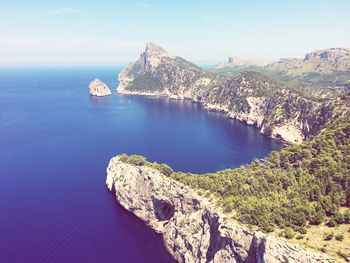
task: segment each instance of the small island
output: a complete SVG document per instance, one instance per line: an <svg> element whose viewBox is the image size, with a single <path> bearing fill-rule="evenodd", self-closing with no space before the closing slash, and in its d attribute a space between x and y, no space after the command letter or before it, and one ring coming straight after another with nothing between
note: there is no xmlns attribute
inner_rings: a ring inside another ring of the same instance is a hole
<svg viewBox="0 0 350 263"><path fill-rule="evenodd" d="M94 79L96 80L91 81L89 87L89 91L92 96L99 96L97 97L107 96L111 95L111 92L107 85L105 83L98 79Z"/></svg>

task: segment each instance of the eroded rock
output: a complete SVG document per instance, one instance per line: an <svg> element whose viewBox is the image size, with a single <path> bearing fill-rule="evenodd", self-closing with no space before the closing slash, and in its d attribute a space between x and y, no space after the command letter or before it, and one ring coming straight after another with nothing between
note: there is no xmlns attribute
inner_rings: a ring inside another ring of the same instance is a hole
<svg viewBox="0 0 350 263"><path fill-rule="evenodd" d="M107 85L105 83L98 79L94 79L96 80L91 81L89 87L90 94L94 96L107 96L111 95L111 92Z"/></svg>
<svg viewBox="0 0 350 263"><path fill-rule="evenodd" d="M122 162L118 156L111 159L107 169L107 175L106 184L108 189L115 192L116 199L123 207L137 216L163 237L164 244L169 253L179 262L197 263L208 262L222 263L226 262L249 263L314 263L318 262L335 263L335 261L326 255L321 253L290 244L286 240L270 235L266 235L260 232L253 232L238 224L224 221L224 215L220 212L205 198L201 197L194 191L188 187L162 174L153 168L144 166L136 166Z"/></svg>

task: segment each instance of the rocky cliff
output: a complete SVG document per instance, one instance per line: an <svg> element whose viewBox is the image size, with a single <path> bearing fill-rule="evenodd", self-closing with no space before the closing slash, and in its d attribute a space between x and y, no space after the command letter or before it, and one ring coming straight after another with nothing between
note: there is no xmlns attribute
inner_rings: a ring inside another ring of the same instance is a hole
<svg viewBox="0 0 350 263"><path fill-rule="evenodd" d="M96 80L91 81L89 87L89 91L91 95L96 96L106 96L111 95L111 92L107 85L100 80L98 79L94 79Z"/></svg>
<svg viewBox="0 0 350 263"><path fill-rule="evenodd" d="M200 102L204 107L211 110L222 111L230 117L257 126L261 133L276 139L280 139L290 143L298 143L309 136L317 134L330 119L346 113L349 109L340 98L321 101L309 98L290 88L259 73L247 72L238 73L232 76L225 76L208 72L193 64L179 57L170 54L160 47L153 43L149 43L137 61L132 63L119 74L119 86L116 90L120 93L159 96L164 96L176 99L190 99L196 102Z"/></svg>
<svg viewBox="0 0 350 263"><path fill-rule="evenodd" d="M303 59L293 58L295 59L282 59L278 62L272 63L266 66L267 69L272 70L283 71L290 75L295 76L300 76L307 73L331 73L340 71L341 72L346 72L350 71L350 50L345 48L332 48L328 49L319 50L307 53Z"/></svg>
<svg viewBox="0 0 350 263"><path fill-rule="evenodd" d="M215 209L208 200L196 194L193 190L170 178L154 168L146 166L139 166L124 162L118 156L111 159L107 169L107 175L106 184L108 189L115 192L117 201L126 209L134 214L157 232L162 235L165 247L178 262L219 262L272 263L287 262L292 263L301 262L305 263L328 262L336 262L324 254L290 244L285 240L258 232L252 232L235 222L225 222L225 215Z"/></svg>

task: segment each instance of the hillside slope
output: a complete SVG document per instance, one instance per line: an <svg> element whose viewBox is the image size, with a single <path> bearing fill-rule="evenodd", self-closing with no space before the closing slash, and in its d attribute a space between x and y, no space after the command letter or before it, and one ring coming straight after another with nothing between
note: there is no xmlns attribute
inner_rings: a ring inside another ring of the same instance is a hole
<svg viewBox="0 0 350 263"><path fill-rule="evenodd" d="M348 98L338 97L330 99L317 99L311 95L307 96L259 73L243 72L230 76L225 76L208 72L193 64L179 57L170 54L160 47L150 42L137 61L131 64L119 74L119 85L117 89L118 93L158 96L164 96L177 99L190 99L201 104L208 109L221 111L231 117L252 125L256 125L260 132L270 137L283 140L289 143L300 143L302 140L318 133L329 120L345 114L349 111Z"/></svg>

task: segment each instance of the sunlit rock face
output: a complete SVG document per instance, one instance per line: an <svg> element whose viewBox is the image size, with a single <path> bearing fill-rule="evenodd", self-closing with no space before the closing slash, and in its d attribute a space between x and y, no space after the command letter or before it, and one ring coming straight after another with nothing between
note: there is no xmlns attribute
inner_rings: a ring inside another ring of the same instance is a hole
<svg viewBox="0 0 350 263"><path fill-rule="evenodd" d="M96 80L91 81L89 87L90 94L94 96L107 96L111 95L111 92L107 85L100 80L98 79L94 79Z"/></svg>
<svg viewBox="0 0 350 263"><path fill-rule="evenodd" d="M117 89L118 93L168 97L174 99L189 99L202 104L204 108L225 113L228 117L237 119L250 125L255 125L261 133L275 139L283 140L288 143L298 143L319 132L329 120L347 113L350 107L339 98L318 100L311 99L294 90L259 73L251 72L243 72L228 76L221 75L208 72L193 64L179 57L170 54L162 48L153 43L149 43L137 61L128 65L119 75L119 85Z"/></svg>
<svg viewBox="0 0 350 263"><path fill-rule="evenodd" d="M107 169L106 185L109 190L114 192L118 203L142 220L163 237L164 244L169 253L179 262L200 263L214 262L221 263L235 262L240 263L280 263L284 262L295 263L314 263L319 262L336 263L331 258L321 253L290 244L286 241L274 236L252 231L237 223L224 221L225 215L217 210L206 198L200 196L188 187L166 176L154 168L143 166L137 166L125 163L117 156L111 159Z"/></svg>

